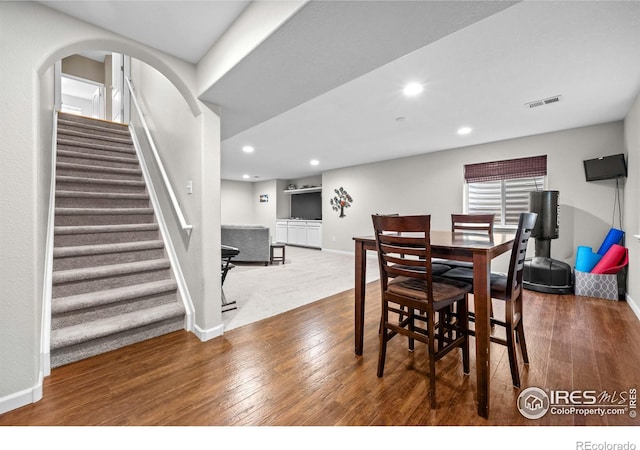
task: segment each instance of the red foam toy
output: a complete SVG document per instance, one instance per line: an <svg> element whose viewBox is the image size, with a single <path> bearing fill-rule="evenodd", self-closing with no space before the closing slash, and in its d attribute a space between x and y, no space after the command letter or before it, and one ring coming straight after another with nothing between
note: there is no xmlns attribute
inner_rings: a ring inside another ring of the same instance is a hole
<svg viewBox="0 0 640 450"><path fill-rule="evenodd" d="M591 271L591 273L598 274L615 274L628 264L628 249L617 244L613 244Z"/></svg>

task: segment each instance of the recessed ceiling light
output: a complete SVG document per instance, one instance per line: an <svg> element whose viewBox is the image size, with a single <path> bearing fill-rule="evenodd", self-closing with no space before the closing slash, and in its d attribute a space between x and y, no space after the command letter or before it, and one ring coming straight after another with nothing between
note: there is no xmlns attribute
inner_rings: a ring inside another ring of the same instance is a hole
<svg viewBox="0 0 640 450"><path fill-rule="evenodd" d="M472 129L473 128L467 127L462 127L458 129L457 132L460 135L466 135L471 133Z"/></svg>
<svg viewBox="0 0 640 450"><path fill-rule="evenodd" d="M246 153L250 153L254 152L254 147L250 146L246 145L248 146L245 146L241 149Z"/></svg>
<svg viewBox="0 0 640 450"><path fill-rule="evenodd" d="M311 165L315 166L319 165L319 161L315 159L311 160L310 163Z"/></svg>
<svg viewBox="0 0 640 450"><path fill-rule="evenodd" d="M244 179L249 179L250 177L250 175L246 174L245 174L241 177Z"/></svg>
<svg viewBox="0 0 640 450"><path fill-rule="evenodd" d="M424 89L423 85L415 82L411 82L413 83L408 83L403 89L403 91L404 95L409 96L415 96L421 93Z"/></svg>

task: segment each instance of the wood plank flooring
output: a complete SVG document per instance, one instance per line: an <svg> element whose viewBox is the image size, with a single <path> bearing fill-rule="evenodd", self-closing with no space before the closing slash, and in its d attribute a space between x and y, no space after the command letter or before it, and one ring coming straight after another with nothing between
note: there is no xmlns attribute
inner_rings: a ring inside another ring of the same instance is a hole
<svg viewBox="0 0 640 450"><path fill-rule="evenodd" d="M180 331L54 369L44 384L44 399L0 416L0 425L75 425L306 426L423 425L639 425L640 419L624 415L585 416L577 414L548 415L536 420L525 419L517 409L516 402L520 390L512 388L507 355L503 346L491 345L491 407L489 420L476 415L475 390L475 359L471 360L471 376L463 376L460 353L454 351L437 364L437 410L429 409L426 349L417 345L414 353L407 352L406 340L399 337L390 341L384 378L376 377L378 340L379 288L376 281L367 286L364 356L354 355L353 326L353 291L348 291L274 317L230 331L223 336L204 343L188 332ZM568 295L560 296L525 291L525 326L531 363L526 368L520 360L522 387L536 386L546 390L588 390L618 392L640 388L640 322L626 303Z"/></svg>

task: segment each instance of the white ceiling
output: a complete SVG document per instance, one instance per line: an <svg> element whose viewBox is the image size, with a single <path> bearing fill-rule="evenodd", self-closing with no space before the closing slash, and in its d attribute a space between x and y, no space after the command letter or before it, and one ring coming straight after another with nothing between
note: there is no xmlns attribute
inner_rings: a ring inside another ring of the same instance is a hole
<svg viewBox="0 0 640 450"><path fill-rule="evenodd" d="M49 7L92 24L137 41L194 64L198 62L251 1L245 0L226 0L222 1L200 0L193 1L189 0L176 1L164 0L99 0L81 1L54 0L38 2Z"/></svg>
<svg viewBox="0 0 640 450"><path fill-rule="evenodd" d="M411 1L407 2L362 1L310 2L201 97L222 106L222 177L239 181L247 173L251 181L301 178L336 168L601 123L623 119L640 90L640 1L533 1L518 2ZM249 3L222 1L179 2L163 1L123 2L46 2L42 3L192 62L197 62ZM419 97L403 97L400 90L407 81L419 81L426 88ZM529 110L524 103L561 94L559 102ZM455 132L461 126L473 127L472 133L461 137ZM122 20L133 10L145 20ZM247 155L240 150L246 144L254 145L255 152ZM624 149L603 149L603 154L619 153ZM316 168L308 164L313 157L321 162Z"/></svg>

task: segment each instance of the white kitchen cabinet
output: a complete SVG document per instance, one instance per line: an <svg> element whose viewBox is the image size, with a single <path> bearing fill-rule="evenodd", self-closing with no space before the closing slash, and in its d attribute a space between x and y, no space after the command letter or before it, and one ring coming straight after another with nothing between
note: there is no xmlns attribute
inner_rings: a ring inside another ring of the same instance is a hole
<svg viewBox="0 0 640 450"><path fill-rule="evenodd" d="M317 222L306 222L306 245L310 247L314 247L321 248L322 246L322 224Z"/></svg>
<svg viewBox="0 0 640 450"><path fill-rule="evenodd" d="M276 242L293 245L318 248L322 248L322 223L318 221L290 220L278 220L276 223Z"/></svg>
<svg viewBox="0 0 640 450"><path fill-rule="evenodd" d="M279 243L284 243L286 244L288 240L288 225L287 221L277 221L276 224L276 242Z"/></svg>
<svg viewBox="0 0 640 450"><path fill-rule="evenodd" d="M306 232L306 223L299 221L290 221L288 224L288 244L305 246L307 241Z"/></svg>

